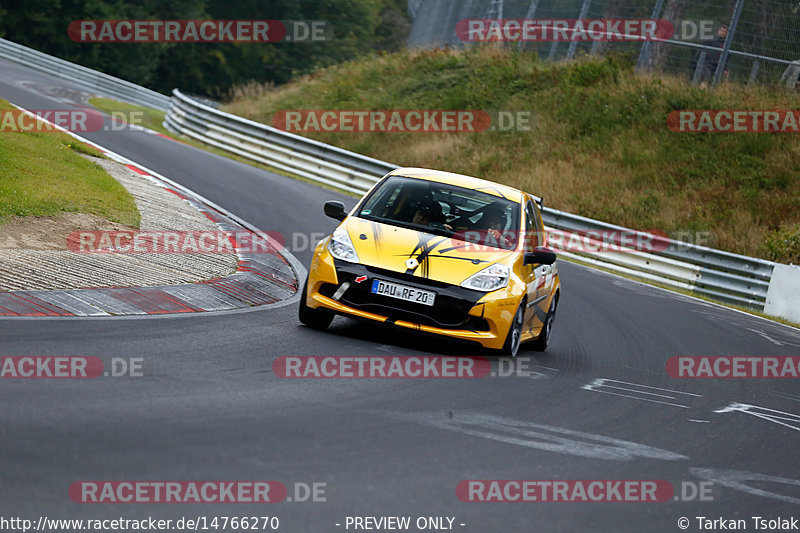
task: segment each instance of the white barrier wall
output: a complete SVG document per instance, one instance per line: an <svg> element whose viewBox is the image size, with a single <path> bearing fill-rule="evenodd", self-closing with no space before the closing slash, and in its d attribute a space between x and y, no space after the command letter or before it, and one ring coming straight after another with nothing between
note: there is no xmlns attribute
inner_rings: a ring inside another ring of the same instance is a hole
<svg viewBox="0 0 800 533"><path fill-rule="evenodd" d="M769 315L778 316L791 321L800 323L800 266L792 265L776 264L773 271L767 294L764 312Z"/></svg>

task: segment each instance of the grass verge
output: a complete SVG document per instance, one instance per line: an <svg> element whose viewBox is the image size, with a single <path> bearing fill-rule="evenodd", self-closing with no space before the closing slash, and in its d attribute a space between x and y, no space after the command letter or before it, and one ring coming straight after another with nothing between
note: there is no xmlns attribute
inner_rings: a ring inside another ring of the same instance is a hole
<svg viewBox="0 0 800 533"><path fill-rule="evenodd" d="M53 216L63 212L80 212L93 214L128 226L139 227L140 217L134 199L127 190L100 167L78 154L85 154L101 157L101 153L60 132L25 132L0 130L0 223L8 216ZM0 112L17 109L4 100L0 100Z"/></svg>

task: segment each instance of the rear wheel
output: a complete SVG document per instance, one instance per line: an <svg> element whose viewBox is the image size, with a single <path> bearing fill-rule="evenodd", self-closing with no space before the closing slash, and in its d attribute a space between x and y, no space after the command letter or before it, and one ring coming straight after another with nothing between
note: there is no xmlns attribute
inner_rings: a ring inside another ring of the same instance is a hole
<svg viewBox="0 0 800 533"><path fill-rule="evenodd" d="M545 351L547 348L550 342L552 327L556 311L558 296L556 293L551 300L551 305L545 318L540 334L531 344L532 348L537 351Z"/></svg>
<svg viewBox="0 0 800 533"><path fill-rule="evenodd" d="M523 301L518 308L511 325L504 345L500 352L504 356L513 358L518 354L520 346L523 328L524 310L525 302Z"/></svg>
<svg viewBox="0 0 800 533"><path fill-rule="evenodd" d="M303 286L298 315L300 322L309 327L320 330L326 329L332 321L334 316L334 312L324 309L315 309L311 308L306 305L308 277Z"/></svg>

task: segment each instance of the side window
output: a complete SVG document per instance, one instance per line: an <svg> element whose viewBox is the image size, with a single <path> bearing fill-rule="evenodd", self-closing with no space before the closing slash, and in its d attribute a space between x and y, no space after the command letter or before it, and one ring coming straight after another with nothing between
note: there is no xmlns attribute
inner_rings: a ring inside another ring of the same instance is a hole
<svg viewBox="0 0 800 533"><path fill-rule="evenodd" d="M539 220L538 211L531 201L527 201L525 212L526 224L525 247L526 251L531 251L535 248L541 245L543 235Z"/></svg>

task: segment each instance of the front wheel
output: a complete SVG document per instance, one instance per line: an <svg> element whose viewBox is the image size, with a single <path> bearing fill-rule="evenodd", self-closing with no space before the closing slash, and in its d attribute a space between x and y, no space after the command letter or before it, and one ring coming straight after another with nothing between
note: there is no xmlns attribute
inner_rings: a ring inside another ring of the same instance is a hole
<svg viewBox="0 0 800 533"><path fill-rule="evenodd" d="M315 309L311 308L306 305L308 277L304 284L301 297L298 316L301 323L314 329L323 330L329 326L333 319L334 313L325 309Z"/></svg>
<svg viewBox="0 0 800 533"><path fill-rule="evenodd" d="M524 311L525 302L523 301L518 308L511 325L504 345L500 352L504 356L513 358L518 354L520 346L523 327Z"/></svg>
<svg viewBox="0 0 800 533"><path fill-rule="evenodd" d="M554 295L551 301L551 305L546 316L539 336L530 344L532 348L537 351L545 351L547 348L550 342L552 327L556 311L557 301L557 295Z"/></svg>

